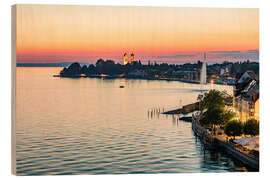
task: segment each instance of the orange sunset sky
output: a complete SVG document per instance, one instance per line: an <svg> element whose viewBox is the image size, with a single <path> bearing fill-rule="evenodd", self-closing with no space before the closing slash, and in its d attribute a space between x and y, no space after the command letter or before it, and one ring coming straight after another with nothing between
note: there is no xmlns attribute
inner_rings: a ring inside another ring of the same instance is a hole
<svg viewBox="0 0 270 180"><path fill-rule="evenodd" d="M222 61L227 60L236 61L249 59L259 61L259 9L242 9L238 8L234 9L222 8L187 8L165 7L128 7L106 6L71 6L49 5L17 5L17 62L65 62L69 61L94 62L99 58L108 59L112 59L122 63L122 55L126 52L135 54L135 59L164 61L167 62L185 62L199 60L203 51L207 52L209 60L216 61Z"/></svg>

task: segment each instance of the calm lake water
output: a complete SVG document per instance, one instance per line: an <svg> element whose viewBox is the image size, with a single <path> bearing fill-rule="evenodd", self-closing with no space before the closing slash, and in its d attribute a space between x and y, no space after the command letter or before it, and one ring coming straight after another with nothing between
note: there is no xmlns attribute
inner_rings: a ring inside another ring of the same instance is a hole
<svg viewBox="0 0 270 180"><path fill-rule="evenodd" d="M195 101L200 91L200 85L177 82L117 79L113 80L108 80L85 78L73 79L52 77L62 68L17 68L17 113L16 127L17 169L17 174L22 175L75 174L159 173L215 172L247 171L246 167L237 163L226 154L205 149L201 143L193 134L190 123L178 121L175 116L149 113L151 109L172 109ZM233 88L219 85L209 85L205 88L227 89L230 94ZM123 84L126 88L118 88Z"/></svg>

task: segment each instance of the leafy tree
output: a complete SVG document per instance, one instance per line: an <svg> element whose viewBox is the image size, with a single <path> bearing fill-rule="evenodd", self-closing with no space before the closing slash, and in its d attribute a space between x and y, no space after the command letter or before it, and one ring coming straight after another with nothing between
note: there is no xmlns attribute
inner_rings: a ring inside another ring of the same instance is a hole
<svg viewBox="0 0 270 180"><path fill-rule="evenodd" d="M61 76L66 77L73 77L77 75L80 75L82 73L81 69L82 69L79 63L77 62L73 63L67 68L64 68L60 73Z"/></svg>
<svg viewBox="0 0 270 180"><path fill-rule="evenodd" d="M210 90L209 92L204 94L204 97L198 96L197 100L201 101L200 102L200 110L202 114L202 119L201 117L200 123L205 126L213 128L215 134L216 128L216 126L223 125L234 118L235 114L229 111L225 110L224 100L229 96L226 95L225 97L224 93L216 90Z"/></svg>
<svg viewBox="0 0 270 180"><path fill-rule="evenodd" d="M224 98L224 101L227 102L232 102L233 101L233 97L232 96L228 96Z"/></svg>
<svg viewBox="0 0 270 180"><path fill-rule="evenodd" d="M200 108L201 104L201 103L203 99L203 95L201 94L199 94L197 98L197 100L199 103L199 110L201 110L201 106Z"/></svg>
<svg viewBox="0 0 270 180"><path fill-rule="evenodd" d="M234 119L236 117L236 113L235 113L231 111L224 111L223 115L222 119L223 117L223 124L225 124L230 121Z"/></svg>
<svg viewBox="0 0 270 180"><path fill-rule="evenodd" d="M239 136L243 134L243 126L241 122L237 120L232 120L228 122L225 126L225 127L224 131L226 135L230 136L234 136L234 140L235 138L235 136Z"/></svg>
<svg viewBox="0 0 270 180"><path fill-rule="evenodd" d="M210 126L214 127L214 126L223 124L223 110L221 108L215 107L217 108L211 108L206 111L203 113L203 117L200 121L203 125Z"/></svg>
<svg viewBox="0 0 270 180"><path fill-rule="evenodd" d="M259 134L259 122L255 119L251 119L247 120L244 124L244 126L243 130L245 135L248 135L255 136Z"/></svg>
<svg viewBox="0 0 270 180"><path fill-rule="evenodd" d="M86 75L88 73L88 69L86 65L82 65L84 66L81 68L81 73Z"/></svg>
<svg viewBox="0 0 270 180"><path fill-rule="evenodd" d="M88 75L97 74L97 70L95 66L92 64L91 63L88 67L87 73L88 71Z"/></svg>
<svg viewBox="0 0 270 180"><path fill-rule="evenodd" d="M101 74L102 73L104 73L104 67L105 61L103 59L99 59L96 63L96 68L97 72Z"/></svg>
<svg viewBox="0 0 270 180"><path fill-rule="evenodd" d="M209 92L204 94L204 97L202 101L201 102L201 111L210 109L217 108L223 109L225 107L224 103L224 99L221 92L217 90L210 90Z"/></svg>

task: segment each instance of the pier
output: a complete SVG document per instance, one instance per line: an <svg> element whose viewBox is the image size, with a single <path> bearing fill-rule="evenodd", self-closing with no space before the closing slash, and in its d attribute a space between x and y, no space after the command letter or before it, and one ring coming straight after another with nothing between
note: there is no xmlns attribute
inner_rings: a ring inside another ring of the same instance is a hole
<svg viewBox="0 0 270 180"><path fill-rule="evenodd" d="M187 114L197 110L199 110L199 102L197 102L190 104L186 105L181 108L177 109L164 112L162 113L165 114Z"/></svg>

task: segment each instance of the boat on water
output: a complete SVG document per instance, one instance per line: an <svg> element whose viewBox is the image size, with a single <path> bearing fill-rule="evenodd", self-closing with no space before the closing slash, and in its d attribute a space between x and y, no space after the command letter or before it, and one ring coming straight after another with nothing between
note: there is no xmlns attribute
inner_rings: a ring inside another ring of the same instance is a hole
<svg viewBox="0 0 270 180"><path fill-rule="evenodd" d="M124 88L124 86L122 85L120 85L119 88Z"/></svg>

